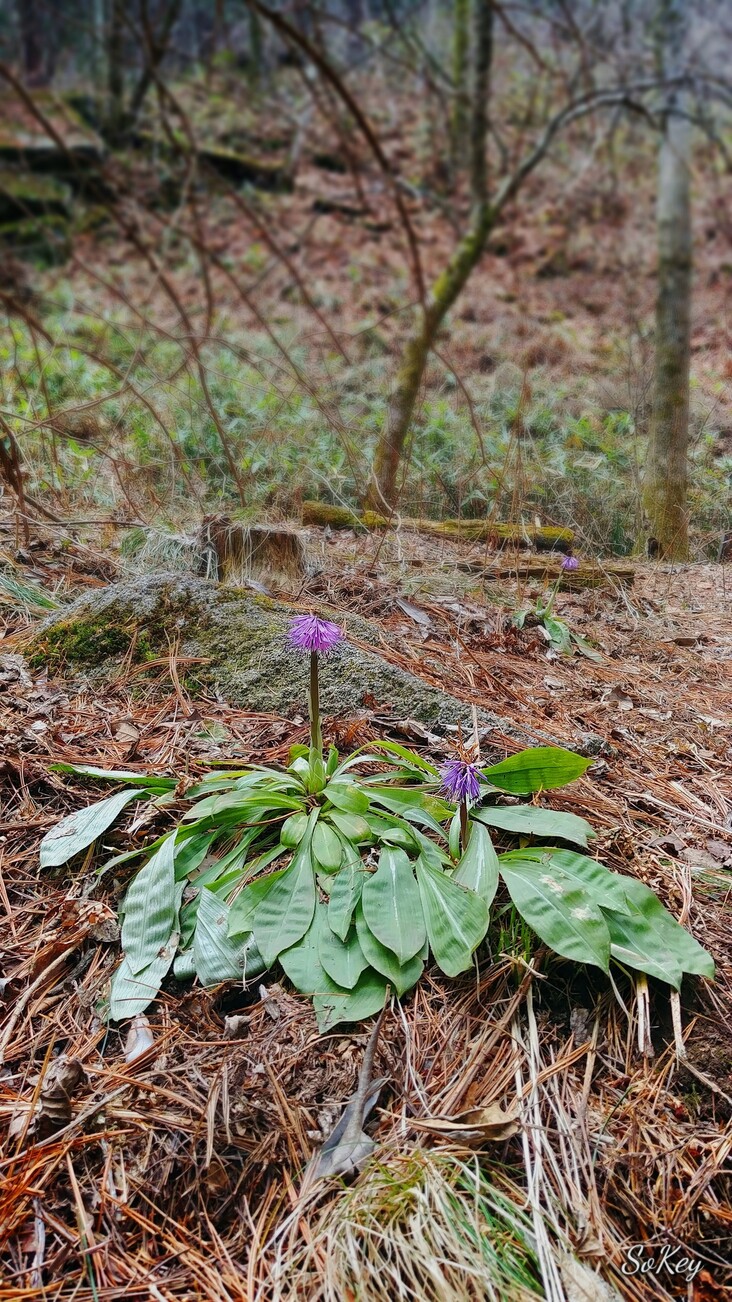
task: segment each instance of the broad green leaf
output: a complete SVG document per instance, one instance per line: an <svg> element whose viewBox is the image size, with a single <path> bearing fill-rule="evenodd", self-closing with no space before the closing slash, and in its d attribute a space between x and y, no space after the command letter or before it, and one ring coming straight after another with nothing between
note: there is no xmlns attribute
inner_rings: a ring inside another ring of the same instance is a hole
<svg viewBox="0 0 732 1302"><path fill-rule="evenodd" d="M379 942L394 953L400 966L417 954L423 946L426 934L419 890L414 875L412 864L404 851L396 848L385 848L381 851L377 871L366 876L363 887L361 905L368 927Z"/></svg>
<svg viewBox="0 0 732 1302"><path fill-rule="evenodd" d="M314 1009L321 1034L331 1030L340 1023L360 1021L382 1010L387 996L387 981L371 968L366 968L353 990L341 990L334 986L328 992L316 995L313 1001Z"/></svg>
<svg viewBox="0 0 732 1302"><path fill-rule="evenodd" d="M472 954L485 935L488 927L489 913L487 904L481 897L452 880L440 869L435 868L420 855L416 868L430 948L439 967L449 976L454 976L470 967Z"/></svg>
<svg viewBox="0 0 732 1302"><path fill-rule="evenodd" d="M161 983L172 965L179 938L177 932L172 932L165 945L146 967L135 973L132 969L126 955L112 977L110 993L110 1016L112 1020L120 1020L134 1017L143 1012L158 995Z"/></svg>
<svg viewBox="0 0 732 1302"><path fill-rule="evenodd" d="M331 781L326 787L323 794L335 807L348 814L363 815L369 808L369 796L352 782L339 782Z"/></svg>
<svg viewBox="0 0 732 1302"><path fill-rule="evenodd" d="M178 783L178 778L159 775L149 775L137 772L122 770L108 770L93 766L68 764L63 762L58 762L51 766L53 770L121 783L132 784L147 791L167 791L174 790Z"/></svg>
<svg viewBox="0 0 732 1302"><path fill-rule="evenodd" d="M331 778L337 770L339 761L339 754L335 746L331 744L329 747L327 763L326 764L326 777Z"/></svg>
<svg viewBox="0 0 732 1302"><path fill-rule="evenodd" d="M279 956L280 964L288 977L300 992L311 996L327 992L333 987L333 983L322 967L319 955L319 944L321 933L328 928L324 907L318 902L314 910L311 922L305 934L296 944L282 952Z"/></svg>
<svg viewBox="0 0 732 1302"><path fill-rule="evenodd" d="M643 972L669 984L679 990L684 971L672 950L658 947L654 933L648 928L644 918L602 907L602 912L609 930L611 942L611 957L626 967Z"/></svg>
<svg viewBox="0 0 732 1302"><path fill-rule="evenodd" d="M499 861L487 830L479 823L471 823L471 827L468 845L461 858L453 875L453 881L477 894L489 908L497 890L499 874Z"/></svg>
<svg viewBox="0 0 732 1302"><path fill-rule="evenodd" d="M121 933L122 946L132 974L138 973L148 966L167 943L176 923L182 884L176 885L174 867L175 845L175 833L171 833L131 881L124 900L124 917Z"/></svg>
<svg viewBox="0 0 732 1302"><path fill-rule="evenodd" d="M194 960L196 973L203 986L210 986L226 980L242 977L245 971L248 978L264 972L264 962L260 954L258 965L256 952L249 938L236 942L228 937L229 908L207 888L203 888L200 897L193 947Z"/></svg>
<svg viewBox="0 0 732 1302"><path fill-rule="evenodd" d="M346 814L330 810L327 816L338 830L350 841L357 842L370 839L371 835L371 830L367 821L359 815Z"/></svg>
<svg viewBox="0 0 732 1302"><path fill-rule="evenodd" d="M341 842L336 832L321 820L315 826L312 836L312 846L313 856L321 867L328 871L336 871L340 866L343 852Z"/></svg>
<svg viewBox="0 0 732 1302"><path fill-rule="evenodd" d="M333 877L328 907L328 922L330 928L341 940L345 940L349 930L355 908L360 899L365 875L364 866L356 848L348 843L344 843L344 865L337 874Z"/></svg>
<svg viewBox="0 0 732 1302"><path fill-rule="evenodd" d="M610 935L599 905L595 904L586 887L578 887L576 881L555 864L540 864L527 859L509 868L501 857L501 872L515 906L521 916L538 936L557 954L574 961L593 964L608 972L610 953Z"/></svg>
<svg viewBox="0 0 732 1302"><path fill-rule="evenodd" d="M595 836L594 830L587 821L575 814L525 805L511 806L482 806L471 811L471 816L490 826L518 834L560 839L586 847L588 838Z"/></svg>
<svg viewBox="0 0 732 1302"><path fill-rule="evenodd" d="M387 978L397 994L401 996L417 982L422 973L424 964L418 955L410 959L404 964L400 964L395 954L380 943L371 931L364 916L360 902L355 913L357 935L361 949L370 965Z"/></svg>
<svg viewBox="0 0 732 1302"><path fill-rule="evenodd" d="M549 635L551 640L551 644L553 648L564 654L568 653L571 649L571 637L568 625L563 621L551 616L545 616L543 620L544 627Z"/></svg>
<svg viewBox="0 0 732 1302"><path fill-rule="evenodd" d="M295 944L306 934L312 920L316 901L315 877L311 853L312 829L318 814L317 808L311 816L311 827L299 847L292 862L264 896L255 913L253 930L257 944L267 966L271 966L281 952Z"/></svg>
<svg viewBox="0 0 732 1302"><path fill-rule="evenodd" d="M550 873L555 867L571 879L576 887L585 891L594 904L624 912L628 909L624 884L627 879L611 871L596 860L569 850L560 850L550 847L528 847L499 856L499 862L502 872L504 867L520 870L523 863L527 863Z"/></svg>
<svg viewBox="0 0 732 1302"><path fill-rule="evenodd" d="M279 869L272 873L250 882L240 893L233 902L230 908L229 919L229 936L234 937L251 932L253 928L255 912L268 893L285 874L288 869Z"/></svg>
<svg viewBox="0 0 732 1302"><path fill-rule="evenodd" d="M292 814L283 824L280 833L280 838L283 845L290 848L296 847L302 839L308 828L308 815L304 812Z"/></svg>
<svg viewBox="0 0 732 1302"><path fill-rule="evenodd" d="M664 965L667 957L671 956L682 972L713 979L715 972L714 962L711 956L685 928L681 926L665 908L652 890L635 878L621 877L631 927L627 918L623 929L627 941L632 935L638 952L644 953Z"/></svg>
<svg viewBox="0 0 732 1302"><path fill-rule="evenodd" d="M40 846L40 868L55 867L64 864L91 844L106 831L129 802L148 793L137 788L121 791L65 817L50 830L43 839Z"/></svg>
<svg viewBox="0 0 732 1302"><path fill-rule="evenodd" d="M339 986L345 989L352 989L368 964L360 946L355 928L353 926L344 941L333 932L328 924L320 929L318 952L321 964L327 975Z"/></svg>
<svg viewBox="0 0 732 1302"><path fill-rule="evenodd" d="M582 775L593 761L560 747L539 747L525 750L481 771L486 779L494 786L515 795L522 795L564 786Z"/></svg>
<svg viewBox="0 0 732 1302"><path fill-rule="evenodd" d="M437 768L417 753L396 742L387 740L369 742L366 747L370 750L382 750L401 759L410 767L435 779L439 776ZM381 758L379 757L363 756L362 758Z"/></svg>

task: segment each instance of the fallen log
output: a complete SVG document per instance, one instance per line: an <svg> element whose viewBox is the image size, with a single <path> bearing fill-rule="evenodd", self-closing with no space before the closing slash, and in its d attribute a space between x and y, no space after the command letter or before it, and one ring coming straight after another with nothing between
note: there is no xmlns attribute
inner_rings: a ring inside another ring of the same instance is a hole
<svg viewBox="0 0 732 1302"><path fill-rule="evenodd" d="M395 517L391 520L373 511L365 511L359 515L350 509L315 501L303 501L302 520L305 525L362 531L399 527L403 529L458 541L483 542L496 548L509 545L531 547L537 550L570 552L574 541L573 530L559 527L500 523L485 519L448 519L443 521L415 518Z"/></svg>
<svg viewBox="0 0 732 1302"><path fill-rule="evenodd" d="M564 570L547 559L547 563L535 562L517 563L513 565L485 566L468 562L457 562L456 568L481 578L488 582L503 579L539 579L549 586L559 580L559 587L565 591L575 592L591 588L612 587L615 583L625 587L633 585L635 572L631 567L608 563L601 565L583 563L575 570Z"/></svg>

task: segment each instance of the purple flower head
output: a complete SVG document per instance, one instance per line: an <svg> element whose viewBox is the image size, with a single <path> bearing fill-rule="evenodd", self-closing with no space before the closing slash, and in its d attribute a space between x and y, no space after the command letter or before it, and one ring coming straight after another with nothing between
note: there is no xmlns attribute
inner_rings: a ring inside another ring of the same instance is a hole
<svg viewBox="0 0 732 1302"><path fill-rule="evenodd" d="M336 624L312 615L302 615L294 618L289 626L288 639L291 646L298 650L306 652L326 653L332 650L344 637L341 628Z"/></svg>
<svg viewBox="0 0 732 1302"><path fill-rule="evenodd" d="M562 571L576 571L579 567L579 562L578 558L572 555L568 555L563 558L561 565Z"/></svg>
<svg viewBox="0 0 732 1302"><path fill-rule="evenodd" d="M462 759L456 758L448 761L441 767L442 789L449 799L457 803L467 800L476 800L480 793L479 770L477 764Z"/></svg>

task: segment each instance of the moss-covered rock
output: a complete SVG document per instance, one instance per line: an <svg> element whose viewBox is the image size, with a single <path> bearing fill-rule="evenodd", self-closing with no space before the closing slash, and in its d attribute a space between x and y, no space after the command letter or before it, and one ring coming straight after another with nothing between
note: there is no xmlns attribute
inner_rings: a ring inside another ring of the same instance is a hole
<svg viewBox="0 0 732 1302"><path fill-rule="evenodd" d="M286 635L293 608L262 596L234 589L223 589L205 580L179 575L158 575L114 585L83 597L44 624L30 647L33 664L69 674L81 670L100 680L114 672L123 656L139 661L168 651L170 642L179 638L180 656L207 657L208 663L194 667L197 678L232 703L256 711L284 714L307 711L308 663L288 646ZM398 719L415 718L439 731L459 723L470 729L470 707L377 655L381 631L377 624L325 608L322 613L344 624L348 640L332 653L321 675L323 710L330 715L356 715L375 701L380 712ZM527 736L504 720L481 711L482 726L496 726L526 742Z"/></svg>

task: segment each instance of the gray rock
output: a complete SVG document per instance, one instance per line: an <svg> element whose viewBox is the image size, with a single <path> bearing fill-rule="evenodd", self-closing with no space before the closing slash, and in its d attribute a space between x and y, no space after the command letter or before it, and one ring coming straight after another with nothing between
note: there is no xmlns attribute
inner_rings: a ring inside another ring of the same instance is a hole
<svg viewBox="0 0 732 1302"><path fill-rule="evenodd" d="M111 676L121 657L131 651L137 662L161 654L177 639L181 656L208 657L208 663L190 667L197 679L231 703L254 711L286 715L307 710L308 659L290 648L285 634L294 609L268 597L180 574L159 574L112 585L80 598L44 623L32 648L32 663L60 671L81 670L97 680ZM365 701L376 702L377 712L397 720L414 719L441 733L460 723L468 736L472 727L470 707L383 658L375 649L381 642L381 627L354 615L322 607L318 613L342 623L347 639L321 664L321 707L326 715L357 715L366 708ZM538 740L506 720L481 709L478 717L482 731L495 727L525 743Z"/></svg>

